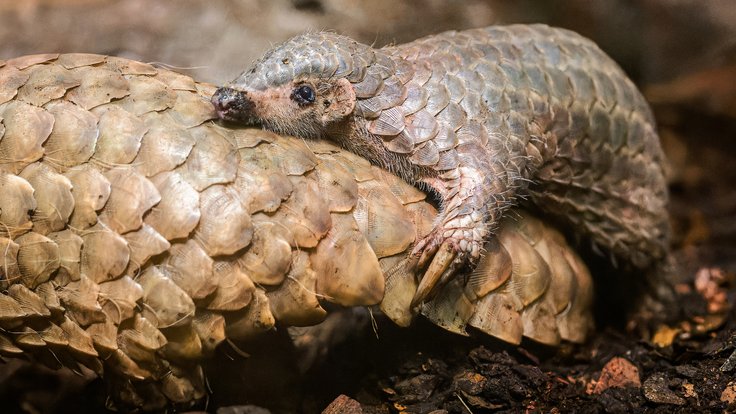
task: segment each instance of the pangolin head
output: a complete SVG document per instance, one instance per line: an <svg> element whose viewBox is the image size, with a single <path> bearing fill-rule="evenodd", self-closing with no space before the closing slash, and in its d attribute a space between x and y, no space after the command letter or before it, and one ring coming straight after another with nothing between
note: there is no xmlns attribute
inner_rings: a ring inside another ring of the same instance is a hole
<svg viewBox="0 0 736 414"><path fill-rule="evenodd" d="M269 51L233 81L217 90L212 98L212 102L221 118L233 121L262 124L265 128L281 133L305 137L318 137L323 135L330 124L344 119L352 114L356 103L356 97L351 82L360 81L364 75L367 67L375 61L373 49L344 36L326 32L304 34L295 37Z"/></svg>

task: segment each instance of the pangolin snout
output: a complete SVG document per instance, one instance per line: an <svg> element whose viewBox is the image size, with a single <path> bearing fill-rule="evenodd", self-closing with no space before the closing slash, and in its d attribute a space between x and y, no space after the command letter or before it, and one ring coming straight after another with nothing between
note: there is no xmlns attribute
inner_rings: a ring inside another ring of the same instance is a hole
<svg viewBox="0 0 736 414"><path fill-rule="evenodd" d="M255 107L254 103L248 96L246 92L227 87L219 87L212 96L211 101L218 115L221 119L235 121L239 121L247 120L252 118L252 113Z"/></svg>

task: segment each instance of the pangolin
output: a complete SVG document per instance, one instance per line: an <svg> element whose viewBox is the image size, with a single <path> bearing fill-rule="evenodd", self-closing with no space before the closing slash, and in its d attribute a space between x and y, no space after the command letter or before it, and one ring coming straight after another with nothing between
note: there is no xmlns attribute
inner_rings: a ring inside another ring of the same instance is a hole
<svg viewBox="0 0 736 414"><path fill-rule="evenodd" d="M272 49L229 84L217 90L212 101L222 119L262 124L267 129L297 136L327 138L437 195L441 209L433 230L413 246L413 261L421 268L428 264L412 303L417 306L430 297L463 266L476 264L481 256L483 245L511 207L522 205L544 213L619 262L646 269L667 257L669 230L666 208L668 194L663 169L664 159L650 109L639 91L615 62L590 41L573 32L544 25L511 25L442 33L399 45L377 49L331 32L301 34Z"/></svg>
<svg viewBox="0 0 736 414"><path fill-rule="evenodd" d="M410 303L417 288L416 276L406 265L412 244L430 232L437 213L425 194L389 172L371 165L368 161L327 141L309 141L256 129L220 124L209 100L216 88L171 71L127 59L89 54L45 54L0 61L0 357L31 358L54 367L89 368L106 378L115 407L157 409L172 403L186 404L205 395L205 360L225 339L239 343L274 327L305 326L321 323L332 303L347 306L377 306L400 326L409 325L413 316ZM591 279L586 267L557 230L519 209L505 218L485 245L486 254L464 284L455 279L421 309L425 316L446 329L466 335L468 326L514 344L524 336L552 346L563 340L581 343L591 328Z"/></svg>

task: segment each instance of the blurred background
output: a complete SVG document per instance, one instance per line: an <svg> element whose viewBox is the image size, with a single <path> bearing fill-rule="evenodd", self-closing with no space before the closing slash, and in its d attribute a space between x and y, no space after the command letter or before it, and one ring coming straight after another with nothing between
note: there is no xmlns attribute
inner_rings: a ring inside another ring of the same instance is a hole
<svg viewBox="0 0 736 414"><path fill-rule="evenodd" d="M161 62L181 68L190 68L189 73L200 81L221 82L233 78L250 62L273 44L307 30L332 30L378 46L409 41L421 36L445 30L518 22L542 22L575 30L595 40L638 80L648 83L666 81L685 74L734 62L736 54L736 6L732 0L524 0L510 2L501 0L220 0L203 1L195 0L0 0L0 59L41 52L91 52L116 55L151 62Z"/></svg>
<svg viewBox="0 0 736 414"><path fill-rule="evenodd" d="M45 52L87 52L108 54L159 64L216 85L231 80L271 46L304 31L331 30L377 46L404 42L440 31L512 23L545 23L572 29L594 40L624 68L650 100L658 121L662 141L670 161L671 208L677 253L690 276L703 266L718 266L734 279L736 272L736 137L736 0L399 0L99 0L0 0L0 59ZM28 388L22 380L17 388L2 388L0 397L13 397L15 391ZM27 383L38 382L37 376L30 376Z"/></svg>

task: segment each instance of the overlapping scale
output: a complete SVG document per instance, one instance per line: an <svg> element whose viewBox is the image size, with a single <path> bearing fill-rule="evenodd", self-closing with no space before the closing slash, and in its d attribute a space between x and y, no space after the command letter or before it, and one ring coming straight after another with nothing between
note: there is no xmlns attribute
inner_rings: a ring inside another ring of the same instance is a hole
<svg viewBox="0 0 736 414"><path fill-rule="evenodd" d="M199 210L201 215L194 237L200 242L209 256L220 256L233 254L244 248L250 243L253 233L253 228L248 210L243 205L240 198L233 188L219 185L215 185L208 188L201 193Z"/></svg>
<svg viewBox="0 0 736 414"><path fill-rule="evenodd" d="M256 216L254 220L254 235L251 248L238 259L239 264L255 283L263 285L278 285L282 283L291 265L291 248L290 239L284 238L284 231L278 228L279 224L269 221L266 216Z"/></svg>
<svg viewBox="0 0 736 414"><path fill-rule="evenodd" d="M201 215L199 208L200 202L200 195L178 172L163 172L150 179L159 192L161 199L148 213L145 218L145 223L153 228L167 240L173 240L187 237L194 229L199 222Z"/></svg>
<svg viewBox="0 0 736 414"><path fill-rule="evenodd" d="M30 215L37 208L37 203L33 195L34 189L26 180L18 176L0 172L0 190L4 196L0 200L0 234L4 236L13 238L30 230L33 224Z"/></svg>
<svg viewBox="0 0 736 414"><path fill-rule="evenodd" d="M49 66L32 66L24 71L29 75L23 86L18 89L17 99L39 107L43 106L50 101L64 96L67 90L80 85L80 81L74 73L59 65L53 65Z"/></svg>
<svg viewBox="0 0 736 414"><path fill-rule="evenodd" d="M150 112L161 111L173 107L176 100L176 93L161 82L152 78L135 76L131 75L124 76L129 85L129 93L123 98L115 103L122 108L136 115L143 115Z"/></svg>
<svg viewBox="0 0 736 414"><path fill-rule="evenodd" d="M357 98L369 98L375 96L378 91L383 87L383 78L379 74L375 73L368 73L358 82L353 84L353 88L355 92Z"/></svg>
<svg viewBox="0 0 736 414"><path fill-rule="evenodd" d="M66 229L62 231L49 234L48 237L59 247L59 268L55 280L57 279L62 283L72 281L79 281L81 274L81 264L82 258L81 251L84 240L71 229Z"/></svg>
<svg viewBox="0 0 736 414"><path fill-rule="evenodd" d="M412 163L421 166L433 166L437 164L440 160L439 156L439 152L436 146L433 141L428 141L420 145L416 146L409 159Z"/></svg>
<svg viewBox="0 0 736 414"><path fill-rule="evenodd" d="M70 227L80 231L95 225L98 220L98 211L104 207L108 200L111 190L111 185L108 179L96 168L89 164L85 164L69 169L64 175L68 178L72 185L72 194L74 198L74 209L70 218Z"/></svg>
<svg viewBox="0 0 736 414"><path fill-rule="evenodd" d="M171 279L164 274L158 266L151 266L146 269L136 280L143 289L143 297L144 301L147 305L143 311L143 315L157 326L162 328L186 324L191 320L195 312L195 306L192 298Z"/></svg>
<svg viewBox="0 0 736 414"><path fill-rule="evenodd" d="M180 165L187 159L197 141L188 130L179 125L169 116L156 113L147 114L144 118L148 131L143 137L139 151L133 162L133 167L148 177L163 172L167 172Z"/></svg>
<svg viewBox="0 0 736 414"><path fill-rule="evenodd" d="M14 241L18 244L19 248L17 256L17 264L20 271L20 282L31 288L35 288L42 283L48 281L52 274L56 272L60 265L59 246L50 239L36 232L30 232L17 237Z"/></svg>
<svg viewBox="0 0 736 414"><path fill-rule="evenodd" d="M14 98L17 94L18 88L26 83L30 75L28 73L20 71L15 66L5 66L0 69L0 104L4 103Z"/></svg>
<svg viewBox="0 0 736 414"><path fill-rule="evenodd" d="M405 251L414 242L415 236L414 224L407 216L399 199L384 186L375 181L371 181L360 184L358 191L359 199L353 212L353 216L359 229L366 239L377 257L381 258L398 254Z"/></svg>
<svg viewBox="0 0 736 414"><path fill-rule="evenodd" d="M0 170L16 174L26 166L42 157L44 153L43 143L48 139L55 121L54 115L42 109L17 100L8 103L0 114L3 119L2 123L4 132L0 145Z"/></svg>
<svg viewBox="0 0 736 414"><path fill-rule="evenodd" d="M271 305L271 311L276 319L281 323L291 326L305 326L317 324L323 320L327 313L322 307L316 291L317 273L313 267L308 253L303 251L292 253L292 265L287 276L280 289L274 290L266 294Z"/></svg>
<svg viewBox="0 0 736 414"><path fill-rule="evenodd" d="M115 99L122 99L130 93L130 86L127 80L119 73L92 66L79 62L79 66L72 71L80 80L80 85L67 93L66 98L72 102L87 110L94 108L107 103Z"/></svg>
<svg viewBox="0 0 736 414"><path fill-rule="evenodd" d="M45 154L44 160L62 172L68 168L81 164L89 160L94 152L99 134L97 128L98 117L92 113L68 101L59 100L47 103L46 109L54 118L54 127L44 145Z"/></svg>
<svg viewBox="0 0 736 414"><path fill-rule="evenodd" d="M414 148L415 143L414 138L409 131L405 130L393 137L389 136L383 138L387 139L383 142L388 150L392 152L402 154L407 154L411 153Z"/></svg>
<svg viewBox="0 0 736 414"><path fill-rule="evenodd" d="M208 134L205 127L196 127L189 129L196 143L189 153L185 161L176 171L199 192L212 185L231 183L235 179L238 163L238 154L227 139L219 134Z"/></svg>
<svg viewBox="0 0 736 414"><path fill-rule="evenodd" d="M215 261L213 268L213 276L217 281L217 287L215 291L206 301L206 308L215 311L234 311L247 307L252 300L255 288L254 283L245 271L237 263L229 261Z"/></svg>
<svg viewBox="0 0 736 414"><path fill-rule="evenodd" d="M340 213L332 213L332 229L323 242L319 244L310 256L311 261L317 274L316 291L328 301L347 306L371 305L380 302L384 292L384 279L376 256L365 239L360 232L354 218L350 214Z"/></svg>
<svg viewBox="0 0 736 414"><path fill-rule="evenodd" d="M147 128L140 118L119 107L111 106L98 112L99 118L99 135L93 159L107 167L113 167L117 165L130 163L138 153L143 135L147 132Z"/></svg>
<svg viewBox="0 0 736 414"><path fill-rule="evenodd" d="M127 266L130 255L126 240L118 233L99 221L96 225L80 233L80 236L83 242L81 252L80 273L86 276L96 283L100 283L104 281L114 279L122 275Z"/></svg>
<svg viewBox="0 0 736 414"><path fill-rule="evenodd" d="M177 243L172 245L169 256L161 269L167 277L171 278L185 293L195 300L203 299L213 293L217 288L217 281L213 276L213 271L214 261L205 251L197 241L191 239L183 243Z"/></svg>
<svg viewBox="0 0 736 414"><path fill-rule="evenodd" d="M55 172L47 164L35 163L26 167L18 176L27 181L34 189L34 197L36 201L36 208L32 217L34 231L43 234L61 230L65 227L74 207L74 200L71 192L72 185L69 179Z"/></svg>
<svg viewBox="0 0 736 414"><path fill-rule="evenodd" d="M367 127L368 131L376 135L393 136L398 134L405 128L404 119L404 115L399 107L394 107L390 109L381 111L380 116L376 119L372 120L367 123Z"/></svg>
<svg viewBox="0 0 736 414"><path fill-rule="evenodd" d="M129 251L129 259L126 274L133 274L149 261L150 258L166 251L170 248L171 244L159 233L152 227L144 223L140 229L126 233L123 236L126 240Z"/></svg>
<svg viewBox="0 0 736 414"><path fill-rule="evenodd" d="M100 214L100 220L113 230L119 233L123 233L140 228L143 222L143 216L154 206L160 202L161 196L157 189L152 182L128 166L112 168L104 173L105 178L110 182L111 190L110 195Z"/></svg>
<svg viewBox="0 0 736 414"><path fill-rule="evenodd" d="M2 260L3 266L0 266L0 287L6 290L10 283L16 283L20 278L20 270L18 266L17 257L19 246L13 240L4 237L0 237L0 260Z"/></svg>

